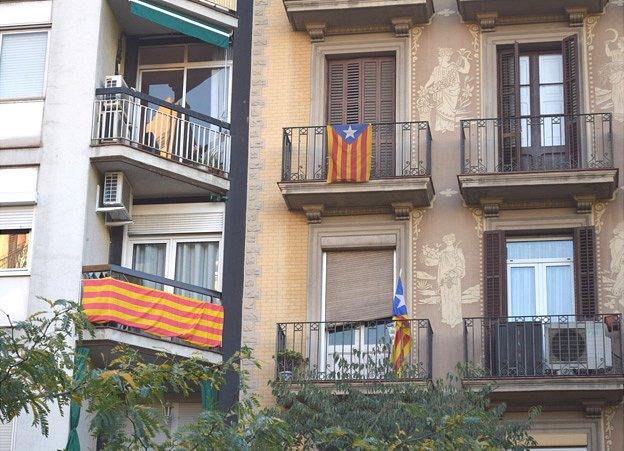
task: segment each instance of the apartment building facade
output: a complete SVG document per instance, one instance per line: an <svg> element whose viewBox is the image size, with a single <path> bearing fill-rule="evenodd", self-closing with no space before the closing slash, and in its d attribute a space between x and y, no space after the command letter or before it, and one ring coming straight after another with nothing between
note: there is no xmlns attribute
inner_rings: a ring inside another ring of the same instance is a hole
<svg viewBox="0 0 624 451"><path fill-rule="evenodd" d="M624 448L624 428L621 313L624 306L624 207L619 186L624 153L624 2L615 0L513 1L458 0L342 1L263 0L254 2L251 90L249 166L242 338L262 362L262 370L252 369L252 386L268 405L272 400L267 381L280 377L331 383L335 378L392 379L392 372L353 374L335 367L334 355L358 363L354 350L383 365L392 335L391 299L398 276L403 280L411 325L410 372L402 377L419 384L464 367L462 381L468 388L494 382L493 402L506 402L510 419L537 405L543 408L533 430L540 447L575 450L618 450ZM329 125L370 124L372 144L371 180L361 183L327 183Z"/></svg>
<svg viewBox="0 0 624 451"><path fill-rule="evenodd" d="M85 281L112 280L157 298L213 305L223 313L222 339L210 347L194 346L185 340L157 333L158 320L149 331L117 321L96 321L95 335L75 344L89 352L93 366L109 359L111 348L120 343L136 348L148 358L160 350L181 359L195 354L214 365L240 349L240 324L246 183L251 5L233 0L89 0L0 1L0 307L15 322L44 307L41 298L80 300ZM71 420L52 407L49 438L42 436L27 413L0 427L0 449L62 449L67 443ZM171 397L168 407L172 430L194 419L202 407L200 390L189 398ZM84 408L77 429L82 449L100 449L96 438L91 436ZM217 395L222 406L230 405L239 395L235 379Z"/></svg>

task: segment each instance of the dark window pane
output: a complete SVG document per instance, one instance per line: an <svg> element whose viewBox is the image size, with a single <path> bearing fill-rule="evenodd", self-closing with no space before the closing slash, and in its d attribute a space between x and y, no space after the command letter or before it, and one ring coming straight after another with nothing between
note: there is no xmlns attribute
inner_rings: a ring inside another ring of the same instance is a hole
<svg viewBox="0 0 624 451"><path fill-rule="evenodd" d="M173 46L159 46L141 47L139 50L139 65L156 64L179 63L184 62L184 45L177 45Z"/></svg>
<svg viewBox="0 0 624 451"><path fill-rule="evenodd" d="M225 49L224 49L206 44L190 44L188 47L188 61L191 62L214 61L221 61L225 60Z"/></svg>

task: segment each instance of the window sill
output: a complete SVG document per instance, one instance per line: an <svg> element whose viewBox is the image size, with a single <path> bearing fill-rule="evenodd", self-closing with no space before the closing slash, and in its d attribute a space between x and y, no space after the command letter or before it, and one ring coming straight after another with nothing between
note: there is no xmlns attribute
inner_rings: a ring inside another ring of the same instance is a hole
<svg viewBox="0 0 624 451"><path fill-rule="evenodd" d="M5 277L29 277L31 274L29 269L0 269L0 278Z"/></svg>

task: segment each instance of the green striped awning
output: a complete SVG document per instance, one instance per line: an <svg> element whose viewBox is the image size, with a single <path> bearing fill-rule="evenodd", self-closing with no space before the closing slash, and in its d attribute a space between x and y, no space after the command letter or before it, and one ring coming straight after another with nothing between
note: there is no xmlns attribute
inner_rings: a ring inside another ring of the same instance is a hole
<svg viewBox="0 0 624 451"><path fill-rule="evenodd" d="M213 45L224 48L230 47L230 33L205 22L156 5L144 0L130 0L130 7L132 14L143 18L169 29L177 31L188 36L191 36Z"/></svg>

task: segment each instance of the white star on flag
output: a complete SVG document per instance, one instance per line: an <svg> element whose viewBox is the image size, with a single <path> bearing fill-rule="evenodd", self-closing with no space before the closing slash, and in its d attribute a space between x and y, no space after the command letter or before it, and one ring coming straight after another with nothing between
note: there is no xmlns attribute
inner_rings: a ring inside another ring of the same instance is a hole
<svg viewBox="0 0 624 451"><path fill-rule="evenodd" d="M349 128L345 130L343 130L343 132L345 135L345 139L352 138L354 139L355 137L356 130L351 127L351 125L349 125Z"/></svg>

